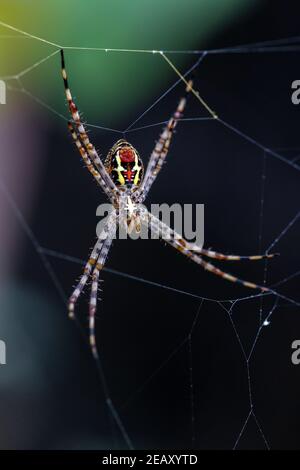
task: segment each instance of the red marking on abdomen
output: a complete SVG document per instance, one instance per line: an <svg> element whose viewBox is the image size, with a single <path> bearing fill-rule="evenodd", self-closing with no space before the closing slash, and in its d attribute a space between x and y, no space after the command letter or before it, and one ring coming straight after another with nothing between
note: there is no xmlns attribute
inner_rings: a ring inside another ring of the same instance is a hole
<svg viewBox="0 0 300 470"><path fill-rule="evenodd" d="M134 172L130 171L132 170L128 170L124 173L126 173L126 176L129 181L131 181L132 177L132 176Z"/></svg>
<svg viewBox="0 0 300 470"><path fill-rule="evenodd" d="M124 148L119 151L120 158L122 162L127 163L132 162L135 160L135 156L133 150L132 150L128 148Z"/></svg>

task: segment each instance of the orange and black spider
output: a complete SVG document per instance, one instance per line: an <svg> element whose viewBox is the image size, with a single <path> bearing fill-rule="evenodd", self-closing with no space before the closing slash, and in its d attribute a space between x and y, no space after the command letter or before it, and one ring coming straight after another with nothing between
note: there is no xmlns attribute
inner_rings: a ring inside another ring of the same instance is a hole
<svg viewBox="0 0 300 470"><path fill-rule="evenodd" d="M205 260L205 257L228 261L238 261L243 259L254 260L274 257L272 254L249 256L226 255L198 247L184 239L167 225L154 216L144 207L140 210L140 204L144 201L166 158L174 131L179 119L181 119L186 105L187 95L192 89L193 83L189 80L185 96L181 98L175 112L166 125L155 146L145 172L142 161L136 149L128 142L122 139L117 142L108 153L104 163L101 160L94 146L89 139L70 91L65 67L64 54L61 50L62 72L67 100L72 119L68 124L69 129L84 162L90 172L107 196L114 208L97 240L78 284L70 297L68 307L70 317L74 317L75 305L87 282L91 276L92 281L89 308L89 317L90 343L93 354L97 358L97 351L95 337L95 318L99 278L100 272L104 265L115 233L116 225L125 222L120 216L120 207L124 204L131 208L126 214L126 219L125 223L129 226L143 223L148 225L156 235L206 270L230 281L239 283L247 287L264 291L268 291L268 289L251 282L245 281L221 270Z"/></svg>

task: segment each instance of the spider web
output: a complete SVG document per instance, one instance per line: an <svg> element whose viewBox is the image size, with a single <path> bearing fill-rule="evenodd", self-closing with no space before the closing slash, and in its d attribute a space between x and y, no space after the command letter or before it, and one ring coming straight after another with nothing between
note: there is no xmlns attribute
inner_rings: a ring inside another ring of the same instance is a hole
<svg viewBox="0 0 300 470"><path fill-rule="evenodd" d="M167 375L172 363L178 356L187 358L185 365L187 376L182 378L188 388L189 406L187 412L190 425L190 439L191 447L199 447L197 429L202 414L197 413L199 381L196 371L199 358L195 352L195 343L199 343L199 331L206 307L214 306L225 315L232 331L231 340L237 342L240 356L247 379L246 395L247 401L231 447L235 449L240 446L242 438L246 435L250 422L254 423L258 436L266 449L273 447L265 430L266 426L257 412L254 389L255 375L253 357L259 343L264 342L265 332L272 327L271 321L281 307L298 310L300 304L298 300L283 294L281 289L299 276L300 270L295 269L272 284L270 294L251 294L236 298L214 298L204 295L205 287L201 287L201 294L111 268L105 266L104 271L116 278L124 278L137 289L142 285L146 288L164 291L193 300L196 306L185 335L145 380L127 397L122 406L115 405L101 360L101 353L97 366L106 402L107 412L112 422L112 434L116 428L123 441L118 443L132 449L137 446L125 418L126 413L154 381L159 379L161 372ZM122 49L84 48L60 45L35 36L0 21L0 26L11 31L16 35L2 34L0 40L19 38L42 42L51 48L51 52L42 59L15 74L3 77L9 90L25 95L37 105L63 120L68 120L67 116L61 113L35 95L24 83L24 79L43 64L56 56L62 47L66 50L94 51L100 54L157 54L173 72L176 79L172 85L159 96L123 130L114 129L87 122L87 127L127 137L133 133L142 132L152 128L159 128L168 121L152 122L142 125L143 119L152 110L180 84L186 81L192 72L204 68L208 57L222 57L237 54L256 55L267 54L283 54L300 51L300 37L212 50L168 51L132 50ZM266 183L272 162L276 161L295 172L300 170L300 148L270 148L246 133L243 130L218 116L218 110L211 107L198 90L193 89L194 98L201 112L205 111L205 115L188 117L180 119L188 124L201 125L206 121L214 121L228 130L234 138L243 140L257 149L261 155L261 161L258 236L259 251L263 253L275 252L281 241L293 231L299 221L300 211L287 221L282 216L280 229L265 248L263 241L263 232L265 215ZM1 177L0 188L6 202L13 212L21 228L28 238L48 275L53 287L58 293L64 306L66 305L67 295L52 264L52 259L59 259L67 263L84 264L84 260L43 246L35 235L14 199L5 181ZM252 316L255 327L255 335L246 341L241 320L236 314L246 303L258 301L255 311L258 316ZM183 74L172 60L179 53L193 58L194 62ZM271 270L271 263L266 261L263 267L263 283L267 284L268 275ZM85 328L77 321L78 327L86 338ZM287 314L284 322L290 321ZM202 381L206 381L202 374Z"/></svg>

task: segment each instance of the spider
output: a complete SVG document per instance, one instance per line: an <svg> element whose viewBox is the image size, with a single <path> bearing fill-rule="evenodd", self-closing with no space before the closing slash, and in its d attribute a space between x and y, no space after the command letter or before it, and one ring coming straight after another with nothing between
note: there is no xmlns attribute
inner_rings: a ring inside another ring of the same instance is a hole
<svg viewBox="0 0 300 470"><path fill-rule="evenodd" d="M184 239L167 225L151 214L141 204L145 199L150 189L165 161L178 120L182 118L185 108L188 94L191 90L193 85L192 81L188 82L185 94L180 100L174 113L163 130L155 146L145 172L142 161L137 151L130 143L123 139L116 142L109 152L103 164L94 146L89 139L72 96L68 83L63 49L61 52L61 68L67 102L72 119L67 123L74 141L87 168L113 205L113 210L109 216L100 235L95 244L78 283L69 300L68 307L69 317L74 318L75 305L86 284L90 277L92 281L89 306L89 341L94 358L98 357L95 335L95 318L97 303L97 293L100 273L104 266L115 232L116 224L126 224L131 230L134 226L138 231L141 223L146 223L157 236L206 270L229 281L239 283L247 287L264 291L269 291L269 289L241 279L221 270L203 258L211 258L225 261L256 260L273 257L273 254L249 256L227 255L198 247ZM126 207L125 213L121 211L121 207Z"/></svg>

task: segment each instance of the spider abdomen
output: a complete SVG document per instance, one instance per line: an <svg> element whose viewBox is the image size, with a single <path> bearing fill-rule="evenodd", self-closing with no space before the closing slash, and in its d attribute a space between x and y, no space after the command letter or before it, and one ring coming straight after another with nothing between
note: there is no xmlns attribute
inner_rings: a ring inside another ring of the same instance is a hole
<svg viewBox="0 0 300 470"><path fill-rule="evenodd" d="M105 163L106 169L116 186L126 186L130 187L134 186L139 187L142 181L144 170L142 161L138 153L131 144L124 140L119 140L112 148L108 154Z"/></svg>

